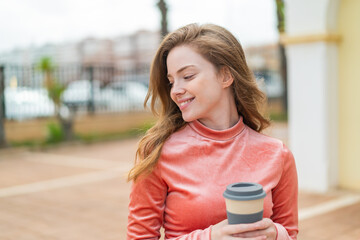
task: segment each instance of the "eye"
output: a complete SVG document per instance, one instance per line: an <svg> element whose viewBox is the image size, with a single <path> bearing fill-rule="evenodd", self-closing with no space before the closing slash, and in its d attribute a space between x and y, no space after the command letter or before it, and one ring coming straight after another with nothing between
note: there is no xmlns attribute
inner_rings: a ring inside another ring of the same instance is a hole
<svg viewBox="0 0 360 240"><path fill-rule="evenodd" d="M168 85L170 88L173 86L173 82L169 82Z"/></svg>
<svg viewBox="0 0 360 240"><path fill-rule="evenodd" d="M191 74L193 75L188 75L183 78L187 80L192 78L196 75L195 74Z"/></svg>

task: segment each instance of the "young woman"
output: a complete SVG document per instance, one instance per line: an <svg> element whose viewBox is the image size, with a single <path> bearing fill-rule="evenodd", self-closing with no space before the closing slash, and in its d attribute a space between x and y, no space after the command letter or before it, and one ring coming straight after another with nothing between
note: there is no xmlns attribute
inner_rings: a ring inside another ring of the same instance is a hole
<svg viewBox="0 0 360 240"><path fill-rule="evenodd" d="M203 240L232 239L296 239L298 230L297 201L297 176L294 158L286 146L280 141L259 133L270 124L260 113L259 108L265 97L259 89L252 73L247 65L241 45L231 33L220 26L208 24L204 25L190 24L167 35L160 46L152 63L149 89L147 100L151 99L151 109L158 117L158 121L140 141L137 152L136 164L127 177L133 181L130 197L127 239L159 239L161 226L165 232L165 239L199 239ZM251 224L228 225L225 203L222 195L227 185L235 182L255 182L262 185L267 195L264 202L264 220Z"/></svg>

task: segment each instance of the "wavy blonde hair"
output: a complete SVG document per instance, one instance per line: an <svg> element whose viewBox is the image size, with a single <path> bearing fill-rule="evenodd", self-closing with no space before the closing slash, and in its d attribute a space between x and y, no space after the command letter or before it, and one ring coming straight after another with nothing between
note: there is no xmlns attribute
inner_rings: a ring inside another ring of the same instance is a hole
<svg viewBox="0 0 360 240"><path fill-rule="evenodd" d="M144 106L151 98L151 111L158 117L158 121L152 128L148 130L144 137L140 140L136 154L135 165L130 171L128 175L128 181L135 180L141 175L150 173L155 167L160 156L161 150L164 143L170 135L185 126L186 124L179 109L170 97L170 88L167 76L167 69L166 60L169 53L174 47L181 45L187 45L191 47L204 57L215 66L218 71L223 67L228 67L234 80L232 88L238 112L243 118L244 123L254 130L259 132L269 125L269 121L263 117L260 111L260 106L266 99L264 93L259 90L256 81L252 72L247 65L244 52L239 42L229 31L222 27L211 24L200 25L196 24L189 24L167 35L163 40L158 49L151 65L149 89L145 101Z"/></svg>

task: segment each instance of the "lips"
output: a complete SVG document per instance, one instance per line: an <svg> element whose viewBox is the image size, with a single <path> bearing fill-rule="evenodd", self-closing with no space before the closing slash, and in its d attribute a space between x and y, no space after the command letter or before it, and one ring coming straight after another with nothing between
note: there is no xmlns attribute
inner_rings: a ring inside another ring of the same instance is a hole
<svg viewBox="0 0 360 240"><path fill-rule="evenodd" d="M181 110L185 109L194 99L195 98L191 98L186 100L180 101L179 101L178 105L180 109Z"/></svg>

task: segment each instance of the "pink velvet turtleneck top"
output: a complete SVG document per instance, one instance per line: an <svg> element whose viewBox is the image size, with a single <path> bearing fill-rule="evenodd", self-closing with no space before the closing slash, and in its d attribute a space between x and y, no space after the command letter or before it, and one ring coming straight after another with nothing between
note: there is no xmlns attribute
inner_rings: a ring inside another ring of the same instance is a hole
<svg viewBox="0 0 360 240"><path fill-rule="evenodd" d="M243 123L242 118L230 129L218 131L207 128L198 121L191 122L183 128L171 135L164 145L157 165L154 170L149 176L141 178L132 184L129 207L127 239L159 239L161 226L165 231L165 239L202 240L211 240L211 226L227 218L226 213L225 201L222 195L227 185L236 182L255 182L262 185L267 195L264 202L264 218L271 218L277 229L277 239L296 239L298 230L297 181L297 174L293 155L281 141L262 134L253 130Z"/></svg>

